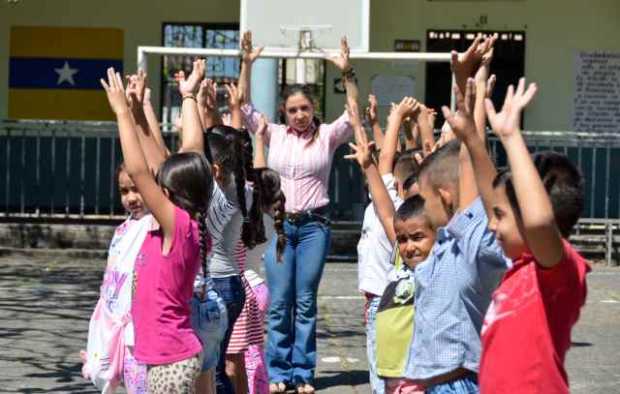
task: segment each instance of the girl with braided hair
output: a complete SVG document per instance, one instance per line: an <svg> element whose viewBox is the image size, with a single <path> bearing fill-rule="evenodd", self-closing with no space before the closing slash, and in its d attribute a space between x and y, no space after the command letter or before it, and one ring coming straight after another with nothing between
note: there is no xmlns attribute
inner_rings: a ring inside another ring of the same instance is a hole
<svg viewBox="0 0 620 394"><path fill-rule="evenodd" d="M265 167L263 132L258 132L256 138L256 156L253 152L251 138L247 130L240 130L239 135L242 144L248 188L252 191L252 203L248 214L252 225L244 233L243 242L238 242L235 255L243 272L242 280L245 288L246 300L243 310L234 327L228 349L228 354L244 354L247 383L247 393L252 394L268 394L268 381L263 351L264 318L269 302L268 290L263 278L258 275L263 255L268 245L266 241L274 235L274 212L278 211L279 227L278 234L282 250L285 240L282 225L282 216L284 212L284 197L280 187L280 176L274 171Z"/></svg>
<svg viewBox="0 0 620 394"><path fill-rule="evenodd" d="M243 355L242 351L227 355L227 350L235 323L242 311L246 300L246 296L238 260L234 254L237 244L241 241L253 248L254 244L251 228L255 227L248 215L248 208L252 203L252 191L246 187L246 174L242 151L242 142L238 130L228 126L219 125L207 128L205 152L212 162L217 186L213 190L212 203L207 216L207 227L213 239L213 253L210 259L210 272L215 288L223 299L228 313L228 326L222 343L220 356L216 370L216 382L218 393L234 394L236 389L242 392L247 389Z"/></svg>
<svg viewBox="0 0 620 394"><path fill-rule="evenodd" d="M205 264L210 242L207 228L198 224L205 220L212 194L213 182L210 166L202 152L186 151L168 156L159 168L156 180L149 168L140 142L136 124L126 97L124 85L119 73L110 68L107 73L107 81L101 80L111 107L117 118L122 151L126 170L156 221L146 236L135 263L137 282L131 310L136 333L134 353L136 360L148 366L148 380L149 392L156 394L174 392L193 393L202 362L202 344L192 328L190 318L190 302L193 292L193 280L198 272L201 260ZM186 122L198 118L198 110L193 95L197 88L204 70L204 61L197 61L186 85L187 91L183 98L183 114Z"/></svg>

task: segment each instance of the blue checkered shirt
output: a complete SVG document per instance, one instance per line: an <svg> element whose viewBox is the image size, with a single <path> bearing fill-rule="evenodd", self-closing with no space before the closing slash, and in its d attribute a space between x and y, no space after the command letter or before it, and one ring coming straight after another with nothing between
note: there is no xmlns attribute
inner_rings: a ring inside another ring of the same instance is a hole
<svg viewBox="0 0 620 394"><path fill-rule="evenodd" d="M491 299L491 295L510 262L504 255L493 233L487 228L488 222L482 202L479 198L466 209L456 214L446 227L439 229L434 247L426 261L416 267L414 277L416 291L414 336L408 362L405 371L406 377L413 379L427 379L447 373L461 367L478 372L481 350L480 331L485 313Z"/></svg>

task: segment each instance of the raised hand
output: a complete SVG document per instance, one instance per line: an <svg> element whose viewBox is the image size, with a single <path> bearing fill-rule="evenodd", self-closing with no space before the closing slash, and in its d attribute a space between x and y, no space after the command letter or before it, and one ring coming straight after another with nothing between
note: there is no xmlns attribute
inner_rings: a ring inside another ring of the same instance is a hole
<svg viewBox="0 0 620 394"><path fill-rule="evenodd" d="M227 91L227 97L229 109L231 110L240 108L242 103L242 99L239 91L236 85L230 83L225 85L224 85Z"/></svg>
<svg viewBox="0 0 620 394"><path fill-rule="evenodd" d="M394 116L400 119L401 121L405 118L410 116L415 117L418 113L420 109L420 103L415 99L411 97L404 97L399 104L393 105L391 110L390 117Z"/></svg>
<svg viewBox="0 0 620 394"><path fill-rule="evenodd" d="M258 120L258 126L254 135L258 138L264 138L265 135L268 128L268 121L267 117L263 114L262 113Z"/></svg>
<svg viewBox="0 0 620 394"><path fill-rule="evenodd" d="M210 112L212 112L216 110L217 83L210 79L206 79L201 82L198 93L197 100L198 104L203 108Z"/></svg>
<svg viewBox="0 0 620 394"><path fill-rule="evenodd" d="M128 100L133 111L139 111L143 107L145 100L145 94L147 83L147 76L144 70L139 69L137 74L127 75L126 78L127 79L126 96Z"/></svg>
<svg viewBox="0 0 620 394"><path fill-rule="evenodd" d="M374 141L369 142L367 141L361 141L357 144L353 143L349 143L350 148L352 149L352 153L344 156L345 159L350 160L355 160L361 166L362 170L366 170L373 162L372 154L375 145Z"/></svg>
<svg viewBox="0 0 620 394"><path fill-rule="evenodd" d="M531 102L537 91L537 85L534 83L530 83L526 91L525 86L525 78L521 78L515 92L513 85L509 85L501 112L497 113L491 100L485 98L485 107L488 119L495 134L502 140L520 132L520 119L523 109Z"/></svg>
<svg viewBox="0 0 620 394"><path fill-rule="evenodd" d="M437 113L433 108L426 107L425 105L420 103L420 107L419 112L416 119L419 127L426 127L434 129L435 122Z"/></svg>
<svg viewBox="0 0 620 394"><path fill-rule="evenodd" d="M494 48L492 47L485 52L487 53L483 53L478 69L475 74L474 79L476 83L486 83L489 78L490 72L490 65L493 58ZM484 49L482 44L478 48ZM479 52L480 49L476 51Z"/></svg>
<svg viewBox="0 0 620 394"><path fill-rule="evenodd" d="M126 97L122 79L119 73L115 72L114 68L107 68L107 82L103 79L99 79L105 91L111 108L114 113L118 115L129 111L129 105Z"/></svg>
<svg viewBox="0 0 620 394"><path fill-rule="evenodd" d="M199 86L205 75L206 61L205 59L196 59L193 63L193 68L191 73L187 79L186 79L184 71L180 71L175 74L175 79L179 85L179 91L182 96L194 95L198 90Z"/></svg>
<svg viewBox="0 0 620 394"><path fill-rule="evenodd" d="M371 94L368 97L369 106L366 108L365 112L365 116L367 120L371 125L377 123L378 123L378 103L375 95Z"/></svg>
<svg viewBox="0 0 620 394"><path fill-rule="evenodd" d="M342 37L340 44L340 53L336 56L331 57L327 58L342 72L347 72L351 67L349 60L350 54L350 49L348 45L347 37Z"/></svg>
<svg viewBox="0 0 620 394"><path fill-rule="evenodd" d="M467 50L460 54L455 51L451 51L451 67L452 71L455 75L456 82L460 89L465 90L465 85L467 78L474 76L474 73L478 68L482 61L484 56L488 54L492 49L498 35L491 36L484 39L482 35L478 35ZM492 54L487 57L492 57Z"/></svg>
<svg viewBox="0 0 620 394"><path fill-rule="evenodd" d="M475 84L473 78L468 78L466 85L465 95L463 95L458 86L455 86L457 112L455 113L445 106L442 107L443 114L447 122L456 136L463 141L471 136L476 134L476 130L474 118Z"/></svg>
<svg viewBox="0 0 620 394"><path fill-rule="evenodd" d="M151 104L151 96L152 92L150 88L145 88L144 92L143 105L146 105Z"/></svg>
<svg viewBox="0 0 620 394"><path fill-rule="evenodd" d="M496 82L496 78L495 73L488 78L488 79L486 83L485 94L485 98L491 98L495 87Z"/></svg>
<svg viewBox="0 0 620 394"><path fill-rule="evenodd" d="M252 39L252 35L251 31L247 31L243 33L241 44L241 56L242 62L248 64L252 64L260 55L264 48L265 47L260 47L255 49L253 48Z"/></svg>
<svg viewBox="0 0 620 394"><path fill-rule="evenodd" d="M437 113L434 109L426 107L427 106L421 104L419 113L417 117L417 123L420 134L423 153L427 156L432 153L435 143L434 138L434 134L435 122Z"/></svg>

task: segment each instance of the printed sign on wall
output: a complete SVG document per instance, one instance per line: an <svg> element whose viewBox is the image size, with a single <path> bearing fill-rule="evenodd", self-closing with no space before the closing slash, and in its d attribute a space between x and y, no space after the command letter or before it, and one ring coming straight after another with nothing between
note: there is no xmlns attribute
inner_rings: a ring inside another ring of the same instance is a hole
<svg viewBox="0 0 620 394"><path fill-rule="evenodd" d="M574 130L581 131L607 133L620 133L620 53L602 52L582 52L576 54L575 95L573 101L573 111L572 126Z"/></svg>

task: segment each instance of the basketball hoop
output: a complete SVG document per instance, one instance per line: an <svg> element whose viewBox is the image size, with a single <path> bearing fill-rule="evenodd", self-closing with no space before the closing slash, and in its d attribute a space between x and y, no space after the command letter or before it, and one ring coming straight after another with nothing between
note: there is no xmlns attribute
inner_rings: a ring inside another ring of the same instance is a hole
<svg viewBox="0 0 620 394"><path fill-rule="evenodd" d="M298 53L307 52L325 52L322 48L316 45L316 39L324 33L332 31L332 25L303 25L299 26L287 25L284 26L280 26L280 31L287 41L291 43L290 47L294 47L294 43L297 39L297 47Z"/></svg>

